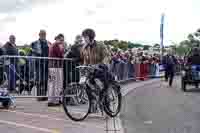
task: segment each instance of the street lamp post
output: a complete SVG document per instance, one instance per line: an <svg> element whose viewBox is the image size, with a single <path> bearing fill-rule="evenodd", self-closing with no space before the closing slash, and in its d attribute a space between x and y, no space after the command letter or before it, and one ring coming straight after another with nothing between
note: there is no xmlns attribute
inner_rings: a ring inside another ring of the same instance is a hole
<svg viewBox="0 0 200 133"><path fill-rule="evenodd" d="M161 60L162 62L163 56L164 46L163 42L164 34L164 16L165 18L164 12L161 16L161 20L160 29L160 40L161 38L160 47Z"/></svg>

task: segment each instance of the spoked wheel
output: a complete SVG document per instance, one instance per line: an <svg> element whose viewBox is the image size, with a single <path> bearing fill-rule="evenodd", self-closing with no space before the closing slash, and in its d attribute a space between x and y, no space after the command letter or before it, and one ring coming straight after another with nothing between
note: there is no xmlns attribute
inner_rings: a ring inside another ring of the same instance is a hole
<svg viewBox="0 0 200 133"><path fill-rule="evenodd" d="M76 121L81 121L85 119L88 116L91 104L88 95L88 93L84 85L81 85L77 83L69 85L64 91L63 94L63 107L66 114L71 120Z"/></svg>
<svg viewBox="0 0 200 133"><path fill-rule="evenodd" d="M13 100L9 97L4 97L6 98L0 98L0 99L2 103L3 108L7 109L11 108L11 107L14 103L13 104L11 100Z"/></svg>
<svg viewBox="0 0 200 133"><path fill-rule="evenodd" d="M111 83L108 88L107 91L106 90L104 97L105 95L104 102L104 110L108 116L112 117L116 117L120 111L121 109L122 96L120 90L120 86L116 83Z"/></svg>
<svg viewBox="0 0 200 133"><path fill-rule="evenodd" d="M5 109L9 109L10 105L11 107L11 102L9 101L5 101L7 102L3 102L2 104Z"/></svg>
<svg viewBox="0 0 200 133"><path fill-rule="evenodd" d="M80 87L76 89L75 92L76 95L75 98L77 104L86 104L88 101L89 100L85 89L86 89L86 86L82 84L77 84L79 85L75 87Z"/></svg>

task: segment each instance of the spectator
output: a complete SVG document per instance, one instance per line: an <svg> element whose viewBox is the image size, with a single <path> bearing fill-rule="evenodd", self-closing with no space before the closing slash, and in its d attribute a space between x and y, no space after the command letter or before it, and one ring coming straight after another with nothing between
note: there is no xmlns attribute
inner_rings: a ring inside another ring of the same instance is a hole
<svg viewBox="0 0 200 133"><path fill-rule="evenodd" d="M17 50L15 42L16 42L16 39L14 35L10 35L9 40L3 47L5 51L5 54L8 55L12 56L12 55L16 56L14 55L18 55L18 50Z"/></svg>
<svg viewBox="0 0 200 133"><path fill-rule="evenodd" d="M61 99L57 98L53 98L53 96L60 96L61 92L63 88L63 69L63 60L57 59L50 59L49 64L49 78L48 82L49 94L50 98L48 100L48 106L55 106L60 104ZM59 34L55 39L55 43L50 47L49 52L49 57L54 58L63 58L64 56L64 36L63 34Z"/></svg>
<svg viewBox="0 0 200 133"><path fill-rule="evenodd" d="M155 77L159 77L160 75L160 64L159 66L160 62L158 58L155 60ZM172 76L173 76L173 75L172 74ZM173 82L173 79L172 80ZM171 82L171 84L172 84L172 83Z"/></svg>
<svg viewBox="0 0 200 133"><path fill-rule="evenodd" d="M118 69L117 64L119 63L118 58L116 53L114 53L112 57L112 59L111 64L112 62L111 72L115 74L116 75L116 79L119 79L118 73Z"/></svg>
<svg viewBox="0 0 200 133"><path fill-rule="evenodd" d="M77 35L75 41L74 46L73 44L66 56L66 58L68 58L72 59L71 61L67 60L65 60L64 65L64 88L66 88L66 84L68 83L68 84L72 82L79 82L80 75L79 77L79 71L75 68L80 65L81 60L80 53L81 47L83 46L82 37L79 35Z"/></svg>
<svg viewBox="0 0 200 133"><path fill-rule="evenodd" d="M128 56L129 54L128 61L128 78L136 78L134 76L135 72L134 65L134 60L133 53L129 50Z"/></svg>
<svg viewBox="0 0 200 133"><path fill-rule="evenodd" d="M8 78L9 84L8 82L8 87L11 92L15 92L16 82L16 77L15 73L17 70L17 59L14 57L9 57L8 60L7 59L5 63L6 67L6 71ZM6 52L3 54L10 56L17 56L18 54L18 49L16 47L16 39L14 35L10 35L9 40L3 47L4 52Z"/></svg>
<svg viewBox="0 0 200 133"><path fill-rule="evenodd" d="M64 42L64 54L67 53L67 52L69 48L67 42Z"/></svg>
<svg viewBox="0 0 200 133"><path fill-rule="evenodd" d="M43 59L45 58L38 59L38 57L35 61L35 66L34 66L36 71L37 89L37 96L46 96L47 92L48 78L48 59ZM39 36L39 40L36 41L31 44L32 50L32 56L41 57L48 57L49 42L46 39L46 31L44 30L40 30ZM38 98L38 101L45 101L48 99L44 97L41 98Z"/></svg>
<svg viewBox="0 0 200 133"><path fill-rule="evenodd" d="M106 48L105 46L105 50L107 54L107 55L104 60L104 63L108 65L108 66L110 70L111 58L112 58L111 55L111 51L109 46L107 46ZM103 45L104 45L104 44L103 43Z"/></svg>
<svg viewBox="0 0 200 133"><path fill-rule="evenodd" d="M4 55L4 51L2 47L2 44L0 47L0 84L1 85L3 81L3 69L4 71L3 64L3 57L1 57L2 56Z"/></svg>
<svg viewBox="0 0 200 133"><path fill-rule="evenodd" d="M171 50L163 59L163 63L165 67L165 79L167 83L169 78L169 86L171 87L172 86L175 70L175 66L177 62L177 60L174 55L173 56Z"/></svg>

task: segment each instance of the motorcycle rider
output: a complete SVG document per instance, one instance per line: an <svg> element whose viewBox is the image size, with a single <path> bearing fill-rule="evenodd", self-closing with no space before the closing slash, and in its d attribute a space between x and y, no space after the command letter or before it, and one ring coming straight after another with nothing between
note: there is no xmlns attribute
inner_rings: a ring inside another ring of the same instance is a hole
<svg viewBox="0 0 200 133"><path fill-rule="evenodd" d="M200 50L196 47L194 48L193 48L192 52L193 54L189 57L188 58L187 63L191 65L200 65L200 53L199 55Z"/></svg>
<svg viewBox="0 0 200 133"><path fill-rule="evenodd" d="M200 51L198 47L194 47L192 50L192 55L188 57L187 62L188 65L200 65L200 54L199 53ZM196 88L198 88L199 84L197 83L195 83Z"/></svg>
<svg viewBox="0 0 200 133"><path fill-rule="evenodd" d="M95 39L96 34L95 33L93 29L85 29L82 33L83 41L84 39L84 44L81 49L81 60L82 64L87 65L108 64L107 59L108 58L106 58L109 54L108 55L107 50L105 46L102 42L97 42ZM92 80L90 82L90 92L89 96L92 100L92 107L90 111L90 113L95 113L97 111L96 96L97 98L96 89L94 85L96 81ZM99 74L99 73L94 75L101 81L103 80L104 85L108 84L106 83L105 82L105 78L103 73Z"/></svg>

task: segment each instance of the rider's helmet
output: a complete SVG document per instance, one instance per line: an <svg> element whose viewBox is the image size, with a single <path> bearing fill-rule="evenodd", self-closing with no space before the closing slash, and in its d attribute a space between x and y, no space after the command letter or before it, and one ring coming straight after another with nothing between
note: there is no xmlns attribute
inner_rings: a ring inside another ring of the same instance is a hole
<svg viewBox="0 0 200 133"><path fill-rule="evenodd" d="M193 55L199 55L199 49L196 47L194 47L192 51Z"/></svg>

